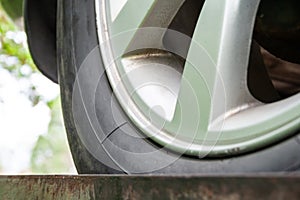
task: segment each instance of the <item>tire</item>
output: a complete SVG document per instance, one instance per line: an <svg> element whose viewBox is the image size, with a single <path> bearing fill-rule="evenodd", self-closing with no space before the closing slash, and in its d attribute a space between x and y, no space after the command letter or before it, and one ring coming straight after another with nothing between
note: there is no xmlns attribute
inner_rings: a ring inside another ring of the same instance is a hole
<svg viewBox="0 0 300 200"><path fill-rule="evenodd" d="M300 135L295 135L275 144L262 149L245 154L228 158L202 159L190 156L179 155L160 146L148 139L144 139L141 131L134 125L121 108L113 93L108 79L104 72L99 80L95 96L95 107L97 119L101 130L105 136L101 143L97 142L96 134L91 134L93 128L89 122L88 116L81 117L81 123L84 126L78 127L76 119L76 113L85 113L84 107L80 105L81 99L73 93L76 89L76 79L82 65L91 52L97 51L99 56L90 64L98 63L100 72L104 71L103 62L99 52L96 25L95 7L94 1L70 0L58 1L57 36L59 76L59 82L61 89L61 95L65 125L67 132L69 144L78 173L85 174L136 174L140 173L165 174L226 173L276 172L296 171L300 169ZM81 79L82 90L87 90L92 87L88 77Z"/></svg>

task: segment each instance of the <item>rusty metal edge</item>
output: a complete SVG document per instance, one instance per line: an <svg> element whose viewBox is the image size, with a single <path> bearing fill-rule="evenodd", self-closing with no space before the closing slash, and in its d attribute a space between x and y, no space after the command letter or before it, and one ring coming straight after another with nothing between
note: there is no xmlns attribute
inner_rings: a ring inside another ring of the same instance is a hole
<svg viewBox="0 0 300 200"><path fill-rule="evenodd" d="M24 176L0 176L0 199L101 199L197 199L277 199L300 199L300 173L293 174L255 174L239 175L235 174L231 175L190 175L180 176L176 175L170 176L157 175L153 176L149 175L133 176L107 175L84 175L76 176L64 175L40 176L36 175Z"/></svg>

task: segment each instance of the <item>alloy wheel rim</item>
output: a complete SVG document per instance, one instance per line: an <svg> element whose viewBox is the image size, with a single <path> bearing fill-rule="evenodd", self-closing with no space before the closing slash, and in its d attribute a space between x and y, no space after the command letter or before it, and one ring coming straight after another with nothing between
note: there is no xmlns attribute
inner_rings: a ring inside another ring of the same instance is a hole
<svg viewBox="0 0 300 200"><path fill-rule="evenodd" d="M230 156L255 150L279 141L293 134L299 129L300 119L300 94L272 103L263 103L253 97L247 86L247 74L253 29L256 15L260 0L246 1L242 0L230 1L206 0L196 24L192 39L176 31L169 30L168 27L176 14L185 1L181 0L169 2L160 0L156 1L141 1L127 0L116 18L111 20L110 1L96 1L96 10L98 33L101 52L107 75L114 93L124 111L139 129L148 137L159 144L178 153L202 157L206 156L215 157ZM190 43L187 55L180 50L186 43ZM166 34L170 35L171 43L164 43ZM180 42L172 46L178 40L184 41L182 47ZM129 20L129 26L124 22ZM236 27L240 27L238 32Z"/></svg>

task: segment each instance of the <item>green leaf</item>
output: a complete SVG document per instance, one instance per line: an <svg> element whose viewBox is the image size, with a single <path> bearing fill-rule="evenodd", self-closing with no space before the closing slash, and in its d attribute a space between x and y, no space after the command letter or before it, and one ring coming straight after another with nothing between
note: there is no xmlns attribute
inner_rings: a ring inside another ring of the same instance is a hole
<svg viewBox="0 0 300 200"><path fill-rule="evenodd" d="M40 136L33 150L31 160L31 164L33 172L40 173L57 173L66 172L70 171L70 167L72 164L72 160L70 156L65 132L63 131L64 127L62 123L61 107L60 102L60 98L58 98L53 101L49 103L49 105L52 111L51 116L51 121L49 125L48 132L45 136Z"/></svg>
<svg viewBox="0 0 300 200"><path fill-rule="evenodd" d="M2 0L0 1L4 9L11 18L15 20L15 19L20 18L23 14L23 0Z"/></svg>

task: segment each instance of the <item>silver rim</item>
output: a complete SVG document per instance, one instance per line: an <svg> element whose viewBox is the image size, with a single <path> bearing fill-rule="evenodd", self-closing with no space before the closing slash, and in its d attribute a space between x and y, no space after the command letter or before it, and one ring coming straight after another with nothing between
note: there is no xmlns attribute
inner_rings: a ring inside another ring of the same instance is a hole
<svg viewBox="0 0 300 200"><path fill-rule="evenodd" d="M254 23L260 0L249 1L245 0L228 1L206 0L203 6L191 39L186 35L167 29L183 4L184 0L167 1L159 0L145 1L128 0L116 17L112 17L110 1L102 1L96 0L96 8L98 33L102 57L106 68L106 72L113 90L123 109L134 123L149 137L160 144L177 152L199 156L225 156L237 154L257 149L282 139L292 134L299 128L300 120L300 93L287 99L267 104L261 102L252 96L247 85L247 74ZM190 44L186 57L183 49L188 42Z"/></svg>

